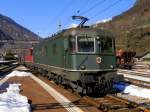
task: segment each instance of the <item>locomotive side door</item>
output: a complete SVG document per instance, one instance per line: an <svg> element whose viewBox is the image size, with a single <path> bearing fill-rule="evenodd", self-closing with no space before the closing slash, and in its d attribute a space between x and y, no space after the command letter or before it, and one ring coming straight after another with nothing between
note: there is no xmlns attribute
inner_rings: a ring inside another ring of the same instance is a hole
<svg viewBox="0 0 150 112"><path fill-rule="evenodd" d="M64 41L64 54L63 58L64 56L63 61L63 65L65 69L67 67L67 63L68 51L68 46L69 48L68 42L68 38L65 38Z"/></svg>

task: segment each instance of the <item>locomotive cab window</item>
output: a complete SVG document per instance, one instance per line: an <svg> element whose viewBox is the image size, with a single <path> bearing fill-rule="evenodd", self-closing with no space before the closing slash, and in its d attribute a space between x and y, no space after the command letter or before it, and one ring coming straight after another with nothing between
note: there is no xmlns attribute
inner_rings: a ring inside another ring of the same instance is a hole
<svg viewBox="0 0 150 112"><path fill-rule="evenodd" d="M80 36L78 37L77 38L77 46L78 52L83 53L94 53L95 51L95 38L86 36Z"/></svg>
<svg viewBox="0 0 150 112"><path fill-rule="evenodd" d="M101 41L101 52L104 53L113 53L113 42L112 38L103 38Z"/></svg>
<svg viewBox="0 0 150 112"><path fill-rule="evenodd" d="M76 52L76 41L75 37L71 37L69 40L69 52L74 53Z"/></svg>

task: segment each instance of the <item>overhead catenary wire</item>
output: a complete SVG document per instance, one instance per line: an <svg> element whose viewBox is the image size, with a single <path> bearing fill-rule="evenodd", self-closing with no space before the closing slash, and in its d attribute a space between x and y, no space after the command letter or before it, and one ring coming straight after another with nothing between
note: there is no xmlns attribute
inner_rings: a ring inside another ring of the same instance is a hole
<svg viewBox="0 0 150 112"><path fill-rule="evenodd" d="M91 11L98 6L102 5L106 0L101 0L97 2L93 5L93 6L84 11L80 13L81 9L81 7L78 11L80 12L77 12L81 15L89 13ZM66 26L69 22L70 21L68 21L65 23ZM67 19L68 20L71 18L71 16ZM88 2L90 1L86 2L86 4L90 3ZM88 5L83 4L86 6Z"/></svg>
<svg viewBox="0 0 150 112"><path fill-rule="evenodd" d="M83 7L83 5L82 4L78 10L77 9L75 13L80 14L80 12L82 9L86 9L87 5L92 1L89 0L87 1L86 2ZM66 23L65 21L64 26L67 26L68 24L72 19L71 20L72 15L71 15L66 19ZM91 10L93 10L91 8L97 5L95 3L94 6L93 5L90 9L86 10L86 11ZM102 0L104 1L106 0ZM99 1L98 3L100 3ZM85 12L85 11L84 11L84 12Z"/></svg>
<svg viewBox="0 0 150 112"><path fill-rule="evenodd" d="M91 17L89 18L92 19L105 12L116 5L117 4L123 0L117 0L117 1L111 4L107 7L101 10L97 13ZM107 0L100 0L100 1L94 4L93 6L86 10L80 13L78 12L80 15L83 14L81 15L89 13L91 11L98 6L99 6L105 2ZM69 16L66 20L67 21L63 24L64 28L67 24L68 26L68 24L71 20L71 16ZM66 7L61 11L64 12L63 10L66 10ZM73 2L69 2L68 4L72 3ZM81 9L79 10L80 11L81 11ZM88 3L87 1L86 3ZM67 6L67 5L66 4L66 6ZM69 4L69 6L70 6L70 5ZM62 14L63 16L63 13ZM77 11L78 11L78 10L77 10Z"/></svg>
<svg viewBox="0 0 150 112"><path fill-rule="evenodd" d="M69 26L66 26L70 23L68 22L71 22L73 13L72 15L68 16L66 20L64 21L67 21L63 24L64 28L67 27ZM75 13L76 16L76 11L78 13L76 9L75 11L72 12ZM81 4L79 9L81 9L81 5L83 7ZM88 1L89 1L90 0L88 0ZM86 1L86 3L87 3L87 2ZM75 3L74 2L74 4L75 4ZM73 8L73 10L74 10L74 9Z"/></svg>
<svg viewBox="0 0 150 112"><path fill-rule="evenodd" d="M101 0L88 9L80 13L82 15L88 13L101 4L102 4L107 0Z"/></svg>
<svg viewBox="0 0 150 112"><path fill-rule="evenodd" d="M70 6L75 5L77 1L76 0L74 4L73 1L74 0L70 0L73 2L69 2L68 5L67 4L65 8L64 6L64 11L61 12L66 12L69 10ZM63 24L61 25L65 28L72 19L71 20L72 15L71 15L67 17L68 18L64 20L67 21ZM70 10L73 8L72 6ZM65 13L63 13L63 14L64 14ZM61 15L62 17L62 14Z"/></svg>
<svg viewBox="0 0 150 112"><path fill-rule="evenodd" d="M62 23L61 22L60 17L61 17L66 13L66 9L67 11L73 3L74 1L73 0L69 0L62 8L56 16L52 18L50 22L51 24L55 24L54 20L55 21L59 23ZM58 24L60 25L62 24ZM58 26L58 25L57 24L57 26Z"/></svg>
<svg viewBox="0 0 150 112"><path fill-rule="evenodd" d="M60 20L60 16L61 18L65 13L66 11L65 10L69 9L71 5L73 2L73 0L69 0L63 7L58 14L54 17L53 18L51 21L54 25L54 22L52 21L59 21L60 22L59 18Z"/></svg>
<svg viewBox="0 0 150 112"><path fill-rule="evenodd" d="M68 7L68 9L69 9L73 2L73 0L70 0L63 8L59 13L58 16L59 16L58 19L59 19L61 15L62 17L65 13Z"/></svg>
<svg viewBox="0 0 150 112"><path fill-rule="evenodd" d="M97 13L91 17L89 18L92 19L98 16L99 15L100 15L108 10L116 5L123 0L117 0L117 1L112 4L111 4L107 7L101 10Z"/></svg>
<svg viewBox="0 0 150 112"><path fill-rule="evenodd" d="M80 13L83 9L86 9L91 1L92 0L85 0L86 2L86 3L81 5L79 9L78 7L78 11L77 9L76 11L79 15Z"/></svg>
<svg viewBox="0 0 150 112"><path fill-rule="evenodd" d="M100 16L100 12L102 14L103 13L111 8L123 0L117 0L117 1L111 4L107 7L101 10L89 19L92 19L98 16L99 14ZM81 13L79 14L84 14L88 13L92 10L98 6L99 6L105 2L107 0L102 0L98 2L88 9Z"/></svg>

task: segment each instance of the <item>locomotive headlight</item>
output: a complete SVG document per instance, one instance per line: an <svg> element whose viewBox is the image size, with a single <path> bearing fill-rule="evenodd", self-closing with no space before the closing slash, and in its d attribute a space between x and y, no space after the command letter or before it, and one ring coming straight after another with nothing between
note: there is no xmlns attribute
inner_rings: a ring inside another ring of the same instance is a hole
<svg viewBox="0 0 150 112"><path fill-rule="evenodd" d="M114 66L112 65L109 66L111 67L109 68L114 69Z"/></svg>
<svg viewBox="0 0 150 112"><path fill-rule="evenodd" d="M101 38L97 36L96 39L99 40Z"/></svg>
<svg viewBox="0 0 150 112"><path fill-rule="evenodd" d="M97 41L97 44L100 45L100 41Z"/></svg>
<svg viewBox="0 0 150 112"><path fill-rule="evenodd" d="M84 66L83 64L80 68L82 69L80 70L85 70L86 68L85 64Z"/></svg>

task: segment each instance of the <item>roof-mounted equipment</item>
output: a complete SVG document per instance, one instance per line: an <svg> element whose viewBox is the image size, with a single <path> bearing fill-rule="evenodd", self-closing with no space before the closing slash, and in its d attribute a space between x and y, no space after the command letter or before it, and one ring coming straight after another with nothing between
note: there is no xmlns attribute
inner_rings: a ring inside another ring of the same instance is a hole
<svg viewBox="0 0 150 112"><path fill-rule="evenodd" d="M89 20L88 18L81 16L72 16L73 21L74 20L78 19L82 21L81 22L78 26L78 27L83 28L85 22Z"/></svg>

